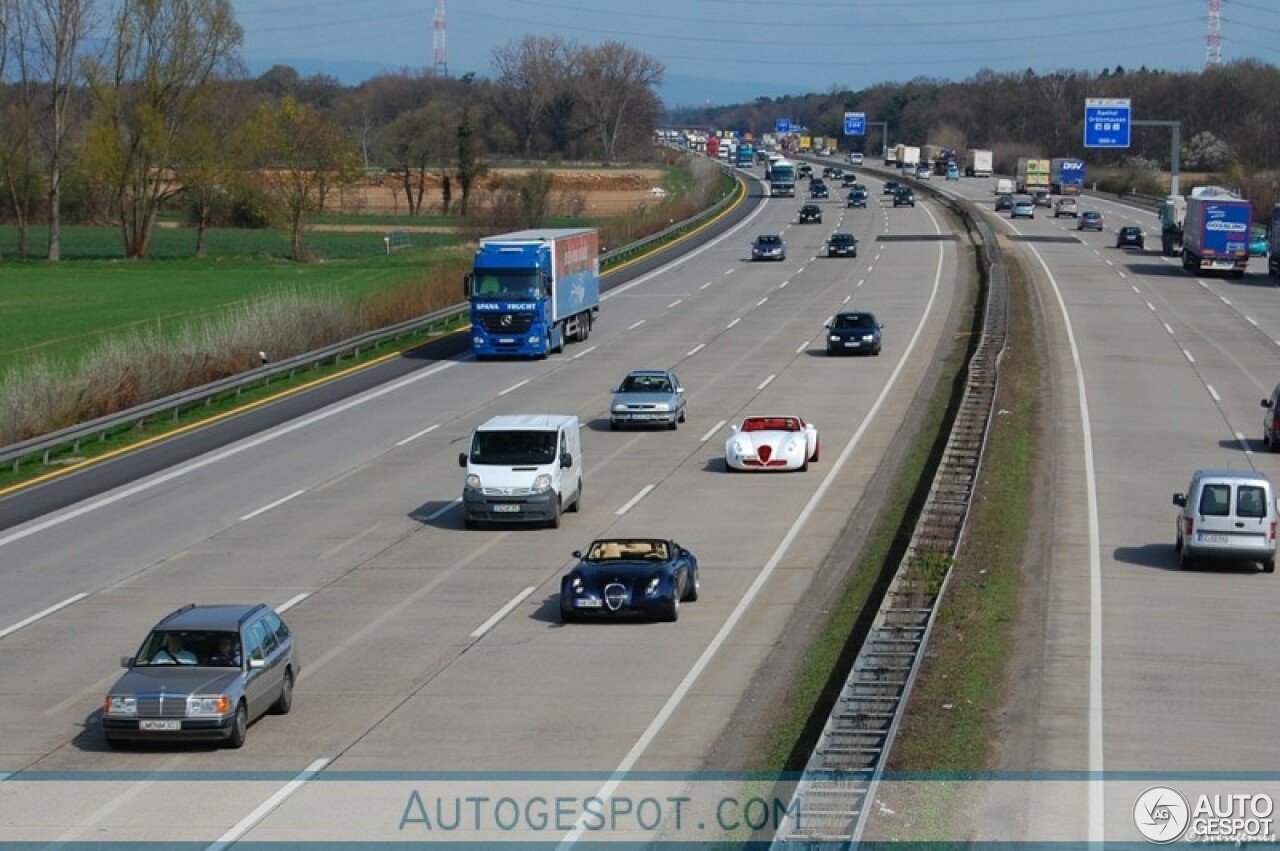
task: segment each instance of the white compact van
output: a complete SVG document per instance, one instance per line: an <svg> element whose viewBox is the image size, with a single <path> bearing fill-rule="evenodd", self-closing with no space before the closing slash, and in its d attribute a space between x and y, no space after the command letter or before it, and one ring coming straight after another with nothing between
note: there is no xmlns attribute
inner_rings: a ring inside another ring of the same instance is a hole
<svg viewBox="0 0 1280 851"><path fill-rule="evenodd" d="M538 523L558 528L562 512L579 510L583 483L580 428L577 416L567 415L536 414L495 416L473 431L469 451L460 454L459 463L466 471L463 496L464 521L467 528L475 529L483 522Z"/></svg>
<svg viewBox="0 0 1280 851"><path fill-rule="evenodd" d="M1180 555L1182 568L1186 568L1201 560L1256 562L1261 564L1264 572L1274 572L1276 555L1277 507L1275 491L1267 476L1253 471L1227 470L1196 470L1186 492L1173 494L1173 504L1180 508L1175 535L1175 548Z"/></svg>
<svg viewBox="0 0 1280 851"><path fill-rule="evenodd" d="M1013 194L1015 188L1013 180L1008 178L1000 178L996 180L994 194L998 195L1007 194Z"/></svg>

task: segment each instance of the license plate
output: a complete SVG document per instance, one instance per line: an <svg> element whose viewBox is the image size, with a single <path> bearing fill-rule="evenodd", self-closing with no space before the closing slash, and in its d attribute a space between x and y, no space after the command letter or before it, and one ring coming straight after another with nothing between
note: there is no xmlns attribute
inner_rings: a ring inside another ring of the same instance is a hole
<svg viewBox="0 0 1280 851"><path fill-rule="evenodd" d="M1225 534L1199 532L1197 536L1198 541L1205 543L1214 543L1225 544L1229 542L1229 536Z"/></svg>
<svg viewBox="0 0 1280 851"><path fill-rule="evenodd" d="M846 341L846 347L860 347L860 341Z"/></svg>
<svg viewBox="0 0 1280 851"><path fill-rule="evenodd" d="M642 413L640 414L632 414L632 418L638 420L652 420L658 417L654 414Z"/></svg>
<svg viewBox="0 0 1280 851"><path fill-rule="evenodd" d="M177 720L155 720L145 719L139 721L139 729L145 731L177 731L181 730L181 722Z"/></svg>
<svg viewBox="0 0 1280 851"><path fill-rule="evenodd" d="M520 504L497 504L491 507L495 513L518 513L520 510Z"/></svg>
<svg viewBox="0 0 1280 851"><path fill-rule="evenodd" d="M575 600L575 607L580 608L599 608L603 605L599 599L580 598Z"/></svg>

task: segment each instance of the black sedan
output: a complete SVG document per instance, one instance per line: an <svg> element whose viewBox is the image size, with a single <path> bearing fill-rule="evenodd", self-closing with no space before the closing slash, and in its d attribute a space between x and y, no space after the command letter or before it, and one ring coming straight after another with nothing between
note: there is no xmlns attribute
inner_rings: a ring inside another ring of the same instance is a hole
<svg viewBox="0 0 1280 851"><path fill-rule="evenodd" d="M884 183L882 191L882 195L895 195L900 186L899 182L894 180L889 180Z"/></svg>
<svg viewBox="0 0 1280 851"><path fill-rule="evenodd" d="M995 202L995 211L1011 211L1014 206L1014 199L1012 195L1008 194L1003 194L998 196Z"/></svg>
<svg viewBox="0 0 1280 851"><path fill-rule="evenodd" d="M865 188L858 187L852 190L849 194L846 203L847 207L851 208L855 208L859 207L864 208L867 206L869 194Z"/></svg>
<svg viewBox="0 0 1280 851"><path fill-rule="evenodd" d="M852 233L838 232L832 234L827 243L827 257L857 257L857 240Z"/></svg>
<svg viewBox="0 0 1280 851"><path fill-rule="evenodd" d="M848 353L879 355L881 351L883 325L879 323L873 313L866 311L846 311L836 314L825 325L827 333L826 352L829 356Z"/></svg>
<svg viewBox="0 0 1280 851"><path fill-rule="evenodd" d="M1140 249L1144 249L1144 234L1141 228L1136 226L1124 226L1117 231L1116 240L1116 248L1120 248L1130 246Z"/></svg>
<svg viewBox="0 0 1280 851"><path fill-rule="evenodd" d="M642 615L666 621L677 621L681 602L692 602L698 599L700 583L696 556L673 540L648 538L610 538L595 540L584 554L577 550L572 555L580 561L562 578L559 604L561 621L567 623L589 616Z"/></svg>
<svg viewBox="0 0 1280 851"><path fill-rule="evenodd" d="M810 196L815 199L825 199L829 197L829 191L828 187L824 181L819 180L811 183L810 188Z"/></svg>
<svg viewBox="0 0 1280 851"><path fill-rule="evenodd" d="M798 213L798 220L800 224L809 223L822 223L822 209L816 204L809 203L801 206Z"/></svg>

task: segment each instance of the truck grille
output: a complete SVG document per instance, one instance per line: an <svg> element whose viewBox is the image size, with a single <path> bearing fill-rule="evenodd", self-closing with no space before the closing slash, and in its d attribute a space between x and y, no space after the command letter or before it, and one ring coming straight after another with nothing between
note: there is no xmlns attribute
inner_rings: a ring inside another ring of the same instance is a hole
<svg viewBox="0 0 1280 851"><path fill-rule="evenodd" d="M504 313L482 314L480 318L481 325L486 332L493 334L522 334L528 332L533 322L533 315L529 313L517 312L502 312Z"/></svg>

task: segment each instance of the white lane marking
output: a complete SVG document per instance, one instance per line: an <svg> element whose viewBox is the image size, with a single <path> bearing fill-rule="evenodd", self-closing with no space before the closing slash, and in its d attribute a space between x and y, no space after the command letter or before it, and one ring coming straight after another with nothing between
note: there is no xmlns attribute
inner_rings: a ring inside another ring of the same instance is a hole
<svg viewBox="0 0 1280 851"><path fill-rule="evenodd" d="M704 443L710 439L726 424L726 420L720 420L700 438L700 442Z"/></svg>
<svg viewBox="0 0 1280 851"><path fill-rule="evenodd" d="M434 424L399 441L395 444L397 447L405 445L438 429L440 424Z"/></svg>
<svg viewBox="0 0 1280 851"><path fill-rule="evenodd" d="M769 300L767 295L756 303L756 307L762 306Z"/></svg>
<svg viewBox="0 0 1280 851"><path fill-rule="evenodd" d="M726 330L730 329L736 326L741 321L741 317L733 319L726 327Z"/></svg>
<svg viewBox="0 0 1280 851"><path fill-rule="evenodd" d="M1197 280L1197 283L1203 288L1208 289L1209 287L1208 283L1202 280Z"/></svg>
<svg viewBox="0 0 1280 851"><path fill-rule="evenodd" d="M1208 391L1215 402L1220 402L1221 398L1215 388L1211 385L1206 385Z"/></svg>
<svg viewBox="0 0 1280 851"><path fill-rule="evenodd" d="M918 344L930 317L940 289L945 257L945 247L941 242L938 246L938 260L932 289L919 321L905 349L869 411L769 559L746 590L739 596L737 604L653 719L615 769L611 777L595 795L602 800L608 800L678 708L758 596L812 515L824 501L835 480L892 392ZM585 830L581 818L557 846L563 848L574 845ZM941 230L932 212L926 206L925 211L940 234ZM867 800L874 800L874 785L867 795Z"/></svg>
<svg viewBox="0 0 1280 851"><path fill-rule="evenodd" d="M1156 308L1152 302L1148 301L1147 300L1146 304L1150 311L1155 312Z"/></svg>
<svg viewBox="0 0 1280 851"><path fill-rule="evenodd" d="M755 390L760 391L764 389L776 378L776 374L771 374L759 384Z"/></svg>
<svg viewBox="0 0 1280 851"><path fill-rule="evenodd" d="M394 392L457 365L460 361L449 361L390 383L274 430L113 493L106 497L82 504L64 513L53 516L15 532L0 537L0 547L62 524L141 493L195 471L215 464L319 422L326 420L371 401Z"/></svg>
<svg viewBox="0 0 1280 851"><path fill-rule="evenodd" d="M734 273L735 269L731 268L728 268L722 273L725 277Z"/></svg>
<svg viewBox="0 0 1280 851"><path fill-rule="evenodd" d="M240 517L240 521L248 521L284 504L305 493L305 489L300 489Z"/></svg>
<svg viewBox="0 0 1280 851"><path fill-rule="evenodd" d="M530 383L531 379L527 378L519 382L498 392L497 396L501 397L507 395L524 386Z"/></svg>
<svg viewBox="0 0 1280 851"><path fill-rule="evenodd" d="M83 599L89 595L85 592L81 592L28 617L0 631L0 640L54 613Z"/></svg>
<svg viewBox="0 0 1280 851"><path fill-rule="evenodd" d="M1240 432L1235 432L1235 438L1241 447L1246 454L1253 454L1253 451L1245 435Z"/></svg>
<svg viewBox="0 0 1280 851"><path fill-rule="evenodd" d="M1112 266L1114 265L1112 261L1109 259L1105 259L1104 257L1104 261L1108 266Z"/></svg>
<svg viewBox="0 0 1280 851"><path fill-rule="evenodd" d="M862 278L857 282L857 286L860 287L865 283L866 278Z"/></svg>
<svg viewBox="0 0 1280 851"><path fill-rule="evenodd" d="M1122 271L1118 271L1118 276L1122 279L1127 279L1127 277L1126 273ZM1137 292L1137 288L1135 286L1134 291Z"/></svg>
<svg viewBox="0 0 1280 851"><path fill-rule="evenodd" d="M796 271L797 275L804 272L804 271L807 267L808 266L802 265Z"/></svg>
<svg viewBox="0 0 1280 851"><path fill-rule="evenodd" d="M851 300L852 299L852 295L850 294L845 296L842 303L844 304L848 304Z"/></svg>
<svg viewBox="0 0 1280 851"><path fill-rule="evenodd" d="M573 355L572 359L576 360L583 357L588 354L596 350L597 347L593 345L590 347L574 355Z"/></svg>
<svg viewBox="0 0 1280 851"><path fill-rule="evenodd" d="M621 516L625 514L637 504L655 488L655 485L650 484L645 486L634 496L626 503L615 512L617 516Z"/></svg>
<svg viewBox="0 0 1280 851"><path fill-rule="evenodd" d="M700 343L691 350L685 354L687 358L694 355L706 347L706 343Z"/></svg>
<svg viewBox="0 0 1280 851"><path fill-rule="evenodd" d="M321 758L316 760L225 833L215 842L206 847L206 851L222 851L232 845L277 807L299 790L330 762L330 758Z"/></svg>
<svg viewBox="0 0 1280 851"><path fill-rule="evenodd" d="M805 352L808 348L811 342L807 340L802 343L799 346L796 350L796 354L800 354Z"/></svg>
<svg viewBox="0 0 1280 851"><path fill-rule="evenodd" d="M1140 294L1140 288L1135 285L1131 285L1131 287L1132 291L1136 294Z"/></svg>
<svg viewBox="0 0 1280 851"><path fill-rule="evenodd" d="M714 281L708 281L699 287L700 290L704 290L712 285Z"/></svg>
<svg viewBox="0 0 1280 851"><path fill-rule="evenodd" d="M1168 323L1164 323L1164 328L1170 335L1174 335L1174 331L1172 327Z"/></svg>
<svg viewBox="0 0 1280 851"><path fill-rule="evenodd" d="M1245 318L1247 322L1255 327L1258 327L1258 323L1253 317L1246 315Z"/></svg>
<svg viewBox="0 0 1280 851"><path fill-rule="evenodd" d="M1219 295L1218 297L1223 304L1230 306L1232 304L1231 303L1228 299L1224 297Z"/></svg>
<svg viewBox="0 0 1280 851"><path fill-rule="evenodd" d="M311 592L302 592L291 598L276 608L277 613L284 613L298 604L310 596Z"/></svg>
<svg viewBox="0 0 1280 851"><path fill-rule="evenodd" d="M789 282L789 280L783 280L779 285L779 289L784 288L786 288Z"/></svg>
<svg viewBox="0 0 1280 851"><path fill-rule="evenodd" d="M508 602L470 634L471 639L478 639L482 637L495 626L508 614L536 591L536 586L528 586Z"/></svg>
<svg viewBox="0 0 1280 851"><path fill-rule="evenodd" d="M426 517L427 521L433 521L437 519L450 511L462 503L462 499L459 497L446 504Z"/></svg>
<svg viewBox="0 0 1280 851"><path fill-rule="evenodd" d="M645 323L646 319L641 319L628 326L627 330L633 330L639 327Z"/></svg>
<svg viewBox="0 0 1280 851"><path fill-rule="evenodd" d="M684 299L676 299L676 300L667 305L667 309L672 308L680 304Z"/></svg>
<svg viewBox="0 0 1280 851"><path fill-rule="evenodd" d="M1033 244L1027 248L1040 264L1053 290L1066 330L1075 376L1082 431L1087 503L1087 517L1089 548L1089 592L1090 600L1089 623L1090 630L1088 682L1088 768L1091 778L1088 782L1088 808L1086 821L1089 826L1089 845L1100 847L1103 843L1105 816L1105 799L1103 721L1103 660L1101 560L1100 524L1091 419L1081 355L1070 314L1057 281L1043 257Z"/></svg>
<svg viewBox="0 0 1280 851"><path fill-rule="evenodd" d="M1186 358L1189 362L1193 364L1196 362L1195 359L1188 349L1182 349L1183 353Z"/></svg>

